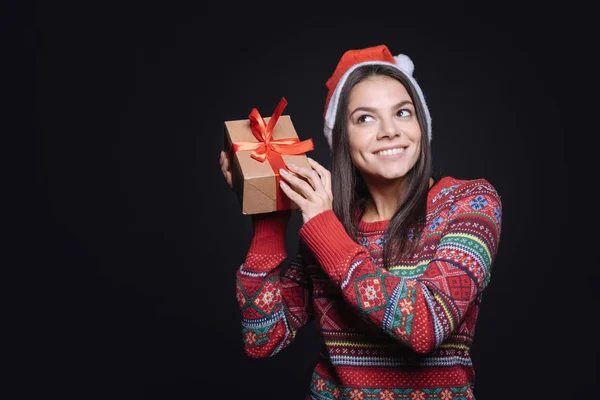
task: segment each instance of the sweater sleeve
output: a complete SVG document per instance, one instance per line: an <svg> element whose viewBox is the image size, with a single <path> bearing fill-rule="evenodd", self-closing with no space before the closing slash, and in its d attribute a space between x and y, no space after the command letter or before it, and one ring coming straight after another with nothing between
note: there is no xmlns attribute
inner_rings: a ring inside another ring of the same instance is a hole
<svg viewBox="0 0 600 400"><path fill-rule="evenodd" d="M494 187L483 179L479 179L456 191L455 198L442 216L438 216L425 230L424 235L436 234L441 236L435 253L422 275L416 279L405 279L375 265L367 248L359 245L348 236L341 223L332 211L327 211L312 218L300 229L300 234L332 281L340 287L346 301L365 318L380 326L382 330L422 355L432 352L461 324L470 306L476 301L490 280L492 265L498 248L501 226L501 201Z"/></svg>
<svg viewBox="0 0 600 400"><path fill-rule="evenodd" d="M261 358L273 356L291 343L299 330L313 317L309 299L311 287L305 271L303 258L300 250L283 273L283 262L287 256L285 248L285 232L288 220L284 214L279 216L253 217L254 235L248 252L244 261L236 273L236 295L241 314L242 336L246 355L255 358Z"/></svg>

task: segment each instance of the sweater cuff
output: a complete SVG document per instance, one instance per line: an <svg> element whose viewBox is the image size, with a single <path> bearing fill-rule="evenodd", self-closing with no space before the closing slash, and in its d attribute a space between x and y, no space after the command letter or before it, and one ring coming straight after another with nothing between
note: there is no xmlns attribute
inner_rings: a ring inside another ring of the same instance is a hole
<svg viewBox="0 0 600 400"><path fill-rule="evenodd" d="M257 214L252 216L252 220L254 233L249 249L249 253L258 254L285 254L285 235L289 219L289 213L273 213L269 214Z"/></svg>
<svg viewBox="0 0 600 400"><path fill-rule="evenodd" d="M342 224L332 210L327 210L315 216L302 226L299 233L300 237L307 245L313 253L327 274L335 280L339 282L346 276L353 259L359 251L363 250L363 247L359 245L349 237Z"/></svg>

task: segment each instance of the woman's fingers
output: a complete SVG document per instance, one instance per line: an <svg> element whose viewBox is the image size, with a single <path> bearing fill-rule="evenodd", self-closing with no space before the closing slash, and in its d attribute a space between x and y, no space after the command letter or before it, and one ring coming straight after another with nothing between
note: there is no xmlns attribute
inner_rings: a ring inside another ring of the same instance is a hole
<svg viewBox="0 0 600 400"><path fill-rule="evenodd" d="M305 208L309 201L292 188L284 180L280 180L280 187L289 198L296 203L301 210Z"/></svg>
<svg viewBox="0 0 600 400"><path fill-rule="evenodd" d="M303 176L302 173L296 173L296 171L289 172L284 169L280 169L280 176L286 181L289 186L298 193L305 198L309 199L313 199L315 195L315 189L312 184L301 178Z"/></svg>
<svg viewBox="0 0 600 400"><path fill-rule="evenodd" d="M293 164L289 164L288 166L291 171L295 174L301 177L310 184L312 191L318 193L321 197L327 193L323 186L322 181L318 173L314 169L301 167Z"/></svg>
<svg viewBox="0 0 600 400"><path fill-rule="evenodd" d="M330 171L325 168L316 161L309 157L307 157L309 163L314 170L319 174L321 182L326 191L330 197L332 197L331 184L331 176Z"/></svg>
<svg viewBox="0 0 600 400"><path fill-rule="evenodd" d="M222 169L226 171L229 170L229 162L228 157L223 150L221 153L220 160L220 164L222 168Z"/></svg>
<svg viewBox="0 0 600 400"><path fill-rule="evenodd" d="M223 151L221 151L220 158L220 164L222 173L227 183L231 188L232 186L232 176L231 171L229 165L229 160L227 154Z"/></svg>
<svg viewBox="0 0 600 400"><path fill-rule="evenodd" d="M311 167L310 168L300 167L292 164L288 164L289 172L283 169L279 171L282 178L280 185L285 194L300 207L304 223L320 213L332 209L332 197L327 186L330 186L330 178L327 170L315 163L316 169Z"/></svg>

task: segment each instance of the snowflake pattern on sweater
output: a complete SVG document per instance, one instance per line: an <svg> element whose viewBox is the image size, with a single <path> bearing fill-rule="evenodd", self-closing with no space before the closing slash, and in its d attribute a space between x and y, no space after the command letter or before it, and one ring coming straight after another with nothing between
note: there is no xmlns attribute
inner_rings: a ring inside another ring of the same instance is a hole
<svg viewBox="0 0 600 400"><path fill-rule="evenodd" d="M241 312L242 333L246 354L252 357L271 357L289 345L298 331L310 321L315 320L325 345L313 374L307 396L311 399L473 399L474 371L470 353L483 292L490 281L492 267L500 240L502 208L500 198L494 187L484 179L462 180L444 176L429 190L425 228L412 255L387 269L383 268L383 250L387 221L360 224L358 242L351 240L333 211L326 211L314 217L299 230L301 240L297 254L287 268L282 265L287 256L284 246L285 223L272 219L255 223L255 233L250 250L237 272L236 293Z"/></svg>

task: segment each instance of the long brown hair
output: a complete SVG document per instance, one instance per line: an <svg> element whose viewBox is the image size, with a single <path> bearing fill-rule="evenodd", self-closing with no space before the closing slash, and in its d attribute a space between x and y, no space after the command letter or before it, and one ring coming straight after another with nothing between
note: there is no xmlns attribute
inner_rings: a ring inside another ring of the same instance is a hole
<svg viewBox="0 0 600 400"><path fill-rule="evenodd" d="M413 86L396 68L384 65L364 65L350 73L341 92L334 126L332 132L332 176L333 210L342 223L350 237L357 241L359 223L366 209L366 203L371 197L363 177L352 162L347 132L348 106L350 92L355 85L367 78L379 75L389 76L401 82L406 88L415 106L417 119L421 129L420 155L415 165L407 174L407 190L406 195L388 224L385 232L386 238L384 249L384 264L386 268L400 261L402 257L410 253L416 244L424 226L426 214L426 204L430 178L432 171L432 155L427 133L427 124L423 107Z"/></svg>

